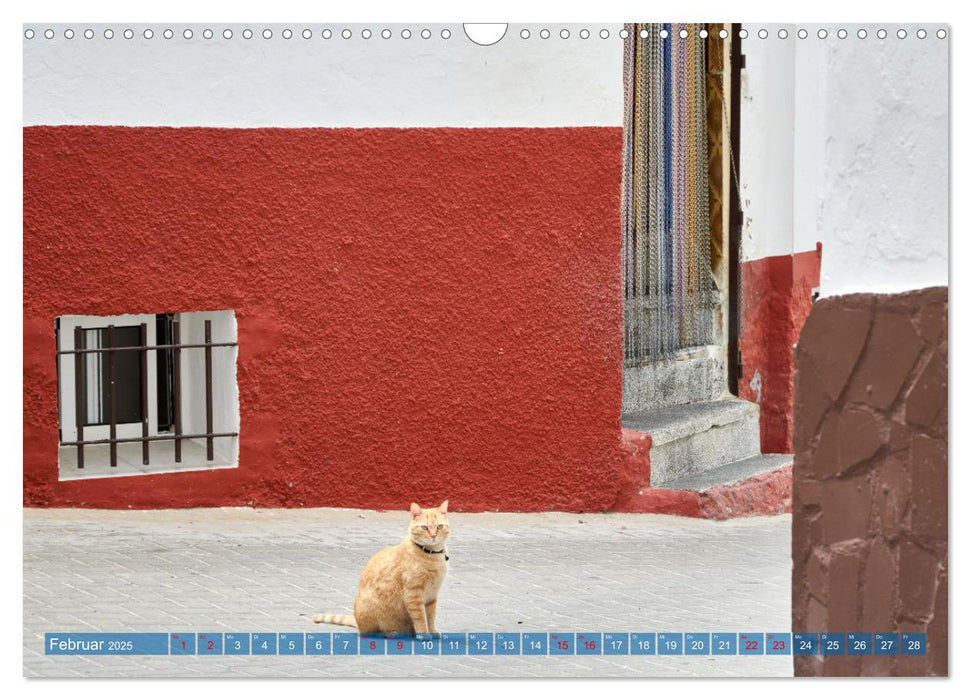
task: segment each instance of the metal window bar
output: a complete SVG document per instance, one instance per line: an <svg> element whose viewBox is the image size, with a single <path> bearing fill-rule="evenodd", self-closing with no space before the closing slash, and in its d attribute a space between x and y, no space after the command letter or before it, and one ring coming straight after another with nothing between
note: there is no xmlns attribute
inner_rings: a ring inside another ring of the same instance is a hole
<svg viewBox="0 0 971 700"><path fill-rule="evenodd" d="M148 350L141 350L141 375L140 379L141 387L142 436L143 438L147 438L149 433L148 410L148 381L147 377L148 367ZM150 460L149 445L147 441L142 441L142 453L143 465L148 465ZM140 326L140 344L147 347L147 324L143 322Z"/></svg>
<svg viewBox="0 0 971 700"><path fill-rule="evenodd" d="M174 380L173 385L174 401L175 439L174 445L175 455L175 461L181 464L182 432L181 407L181 349L180 345L181 339L179 320L173 318L172 325L172 335L174 343L177 347L174 350L173 366Z"/></svg>
<svg viewBox="0 0 971 700"><path fill-rule="evenodd" d="M117 465L117 439L116 429L117 423L116 400L115 363L115 354L114 350L115 340L114 325L108 325L109 350L108 354L109 368L109 409L110 441L110 463L112 467ZM79 446L79 454L83 450L83 446Z"/></svg>
<svg viewBox="0 0 971 700"><path fill-rule="evenodd" d="M61 446L77 447L77 469L84 469L84 446L109 444L111 467L117 467L117 444L141 442L143 465L150 465L149 443L173 439L175 450L175 462L182 463L182 439L206 439L207 461L214 461L214 438L238 437L239 432L214 432L213 418L212 348L239 347L237 342L212 342L212 325L210 320L205 321L205 343L181 343L179 320L173 320L173 343L149 345L147 341L147 324L140 324L140 345L132 346L114 347L114 325L108 325L108 348L85 348L83 329L75 327L73 350L57 350L57 355L73 355L75 363L75 411L77 440L60 442ZM174 394L175 432L170 435L149 436L148 411L148 351L174 349ZM141 356L141 371L142 437L117 438L115 354L120 352L139 352ZM86 415L83 356L94 353L107 354L109 379L109 439L84 440L84 428ZM183 434L182 418L181 354L184 349L205 349L205 391L206 433Z"/></svg>
<svg viewBox="0 0 971 700"><path fill-rule="evenodd" d="M79 442L83 442L84 421L84 417L86 406L83 399L83 369L82 356L76 353L75 358L75 411L77 438ZM78 326L74 332L74 346L76 350L83 349L83 330ZM83 446L78 445L77 464L79 469L84 469L84 457Z"/></svg>

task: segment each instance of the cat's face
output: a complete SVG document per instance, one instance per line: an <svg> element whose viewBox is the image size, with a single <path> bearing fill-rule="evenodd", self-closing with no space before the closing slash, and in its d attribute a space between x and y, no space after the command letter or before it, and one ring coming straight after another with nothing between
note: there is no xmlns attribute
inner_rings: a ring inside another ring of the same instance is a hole
<svg viewBox="0 0 971 700"><path fill-rule="evenodd" d="M423 509L416 503L411 503L410 516L411 514L410 533L413 541L426 546L438 546L444 543L450 533L447 515L448 500L446 500L437 508Z"/></svg>

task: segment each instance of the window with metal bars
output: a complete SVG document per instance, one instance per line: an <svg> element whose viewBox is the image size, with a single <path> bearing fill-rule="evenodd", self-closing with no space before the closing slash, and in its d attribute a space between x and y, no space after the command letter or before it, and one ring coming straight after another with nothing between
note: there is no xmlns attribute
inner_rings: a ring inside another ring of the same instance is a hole
<svg viewBox="0 0 971 700"><path fill-rule="evenodd" d="M713 313L718 299L711 271L711 237L709 221L707 107L706 82L706 40L701 34L704 24L627 24L624 51L625 118L622 205L622 258L623 272L625 364L630 365L672 357L677 350L711 344L714 338Z"/></svg>
<svg viewBox="0 0 971 700"><path fill-rule="evenodd" d="M239 407L235 373L237 345L235 317L232 311L104 317L62 316L56 320L60 448L59 457L60 478L65 479L235 466L238 453Z"/></svg>

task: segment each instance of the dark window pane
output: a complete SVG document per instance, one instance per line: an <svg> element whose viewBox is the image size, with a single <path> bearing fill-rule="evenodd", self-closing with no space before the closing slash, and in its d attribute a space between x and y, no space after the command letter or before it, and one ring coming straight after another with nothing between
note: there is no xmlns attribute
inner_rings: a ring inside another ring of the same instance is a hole
<svg viewBox="0 0 971 700"><path fill-rule="evenodd" d="M170 349L156 351L157 365L157 403L158 425L159 431L174 431L174 351ZM156 345L167 345L173 343L173 332L172 328L173 314L158 314L156 318Z"/></svg>
<svg viewBox="0 0 971 700"><path fill-rule="evenodd" d="M85 425L105 425L109 423L110 413L109 362L108 353L88 353L83 356L82 366L83 372ZM117 406L116 411L116 424L142 422L141 397L141 353L136 351L115 352L115 382ZM114 347L137 346L141 344L139 325L114 328ZM91 348L109 348L108 328L84 329L84 347Z"/></svg>

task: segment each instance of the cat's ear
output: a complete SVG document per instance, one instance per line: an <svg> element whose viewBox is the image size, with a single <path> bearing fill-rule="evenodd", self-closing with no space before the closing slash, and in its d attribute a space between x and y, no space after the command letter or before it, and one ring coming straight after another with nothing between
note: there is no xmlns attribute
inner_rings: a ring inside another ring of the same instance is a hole
<svg viewBox="0 0 971 700"><path fill-rule="evenodd" d="M413 519L419 517L422 511L421 507L416 503L412 502L410 506L410 512Z"/></svg>
<svg viewBox="0 0 971 700"><path fill-rule="evenodd" d="M440 513L444 515L445 514L447 514L448 504L448 500L444 500L446 501L443 501L439 508Z"/></svg>

